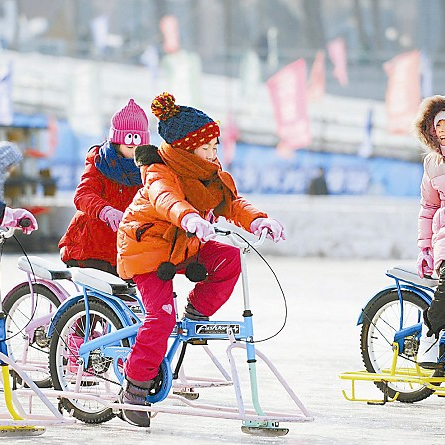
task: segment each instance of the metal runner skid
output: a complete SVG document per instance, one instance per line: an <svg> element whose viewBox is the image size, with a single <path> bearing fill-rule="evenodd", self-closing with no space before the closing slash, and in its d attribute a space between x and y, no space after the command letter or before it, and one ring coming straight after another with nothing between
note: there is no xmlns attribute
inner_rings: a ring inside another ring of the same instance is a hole
<svg viewBox="0 0 445 445"><path fill-rule="evenodd" d="M235 340L233 334L229 334L230 342L226 352L230 365L231 373L227 372L211 352L209 346L203 346L207 354L225 378L219 379L192 377L187 377L183 369L180 373L179 379L173 384L172 391L164 401L155 403L150 406L139 406L117 403L115 396L106 394L96 395L91 393L62 391L51 389L40 390L49 398L58 398L92 400L118 412L123 409L130 409L150 412L153 418L157 413L164 413L238 420L260 426L273 425L279 422L302 422L313 421L314 417L305 407L276 368L264 354L256 350L257 357L268 366L270 370L292 400L296 409L289 412L270 411L262 408L258 402L253 402L253 408L247 408L244 401L235 359L232 353L235 348L246 349L244 344ZM189 397L198 388L213 388L223 386L233 386L237 403L237 406L228 406L196 402ZM16 390L17 395L29 397L30 401L37 395L28 389L22 388ZM254 372L254 381L251 385L251 391L256 391L256 373ZM174 406L171 402L182 401L185 406ZM253 400L258 400L259 396L257 392L253 395Z"/></svg>
<svg viewBox="0 0 445 445"><path fill-rule="evenodd" d="M445 387L440 387L440 383L445 383L445 377L432 377L432 370L428 370L421 368L417 364L414 372L413 368L405 368L407 369L398 368L396 373L395 367L399 353L399 348L398 343L394 343L393 346L394 355L391 369L387 369L380 373L372 373L364 370L352 372L344 372L339 375L340 379L351 381L351 394L349 397L345 390L342 390L343 396L350 401L366 402L372 404L383 404L387 402L395 402L398 398L399 392L395 393L394 397L389 398L385 393L383 399L374 399L360 398L356 397L356 382L379 382L383 383L400 382L411 384L422 385L432 390L436 396L445 396Z"/></svg>

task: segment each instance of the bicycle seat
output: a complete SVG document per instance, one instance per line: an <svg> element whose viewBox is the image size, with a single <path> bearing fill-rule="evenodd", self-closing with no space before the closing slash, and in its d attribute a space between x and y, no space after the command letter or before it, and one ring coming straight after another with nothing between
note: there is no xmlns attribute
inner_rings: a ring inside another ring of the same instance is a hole
<svg viewBox="0 0 445 445"><path fill-rule="evenodd" d="M437 287L439 280L436 278L420 278L418 274L416 269L410 266L397 266L387 270L386 275L395 278L399 279L403 281L408 282L422 286L427 287Z"/></svg>
<svg viewBox="0 0 445 445"><path fill-rule="evenodd" d="M83 268L74 267L70 268L73 280L75 282L82 286L94 289L101 292L118 296L123 294L132 295L136 293L135 287L129 285L122 279L110 273L92 268Z"/></svg>
<svg viewBox="0 0 445 445"><path fill-rule="evenodd" d="M28 273L30 273L40 278L49 280L64 279L70 280L72 278L71 273L67 268L54 263L48 260L35 256L21 256L18 261L18 268Z"/></svg>

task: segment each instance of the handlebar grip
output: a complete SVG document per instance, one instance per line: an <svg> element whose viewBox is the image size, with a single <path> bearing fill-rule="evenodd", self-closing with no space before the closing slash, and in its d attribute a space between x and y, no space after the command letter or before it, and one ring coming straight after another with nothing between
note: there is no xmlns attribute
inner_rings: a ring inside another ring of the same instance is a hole
<svg viewBox="0 0 445 445"><path fill-rule="evenodd" d="M20 220L19 219L18 225L21 227L25 228L30 226L31 225L31 221L30 219L25 217Z"/></svg>
<svg viewBox="0 0 445 445"><path fill-rule="evenodd" d="M225 235L230 235L232 232L229 230L224 230L217 227L213 228L215 229L215 233Z"/></svg>

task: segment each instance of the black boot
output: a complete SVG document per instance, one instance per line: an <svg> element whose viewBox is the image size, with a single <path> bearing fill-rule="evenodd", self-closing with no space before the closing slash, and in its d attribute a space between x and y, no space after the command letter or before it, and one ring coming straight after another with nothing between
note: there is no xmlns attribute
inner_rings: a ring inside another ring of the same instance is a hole
<svg viewBox="0 0 445 445"><path fill-rule="evenodd" d="M445 261L443 261L439 268L439 283L434 293L434 297L430 307L423 312L424 322L429 329L426 335L429 337L433 335L437 338L439 338L440 331L445 329Z"/></svg>
<svg viewBox="0 0 445 445"><path fill-rule="evenodd" d="M196 309L194 307L190 301L188 300L183 317L195 321L208 321L209 317L201 313Z"/></svg>
<svg viewBox="0 0 445 445"><path fill-rule="evenodd" d="M423 313L424 321L425 325L429 328L427 335L429 337L433 335L438 339L441 330L445 329L445 292L438 287L435 292L433 300L429 308L425 309Z"/></svg>
<svg viewBox="0 0 445 445"><path fill-rule="evenodd" d="M146 399L151 389L154 385L155 379L144 382L136 382L137 385L127 378L124 381L122 390L119 395L119 402L126 404L148 406ZM136 426L145 427L150 427L150 420L149 413L145 411L125 410L121 410L121 418L131 424Z"/></svg>
<svg viewBox="0 0 445 445"><path fill-rule="evenodd" d="M440 331L445 330L445 300L438 300L434 299L430 307L424 310L423 315L425 324L429 329L426 336L430 337L433 335L437 338L439 338Z"/></svg>

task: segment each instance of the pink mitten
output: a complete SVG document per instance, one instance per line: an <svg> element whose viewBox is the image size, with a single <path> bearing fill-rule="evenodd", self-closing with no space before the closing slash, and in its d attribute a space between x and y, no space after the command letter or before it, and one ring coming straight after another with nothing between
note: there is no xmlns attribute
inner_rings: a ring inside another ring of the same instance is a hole
<svg viewBox="0 0 445 445"><path fill-rule="evenodd" d="M422 248L418 256L417 261L417 269L419 277L424 278L425 274L431 276L434 270L434 260L430 248Z"/></svg>
<svg viewBox="0 0 445 445"><path fill-rule="evenodd" d="M21 227L21 228L24 233L29 235L31 232L38 229L38 224L33 214L26 210L21 208L13 209L9 207L5 207L4 215L3 220L0 225L3 227L11 228L12 227L20 227L20 223L24 219L30 219L30 225L26 227Z"/></svg>
<svg viewBox="0 0 445 445"><path fill-rule="evenodd" d="M268 229L268 233L267 238L272 239L276 243L280 241L286 239L283 226L277 220L270 218L257 218L251 223L250 230L254 235L260 236L263 229Z"/></svg>
<svg viewBox="0 0 445 445"><path fill-rule="evenodd" d="M216 236L214 228L212 224L201 217L196 213L189 213L183 217L181 222L181 226L184 230L188 232L193 233L197 236L200 241L207 241Z"/></svg>
<svg viewBox="0 0 445 445"><path fill-rule="evenodd" d="M118 230L119 224L121 221L124 213L110 206L105 206L101 211L99 215L99 219L108 224L111 229L115 232Z"/></svg>

